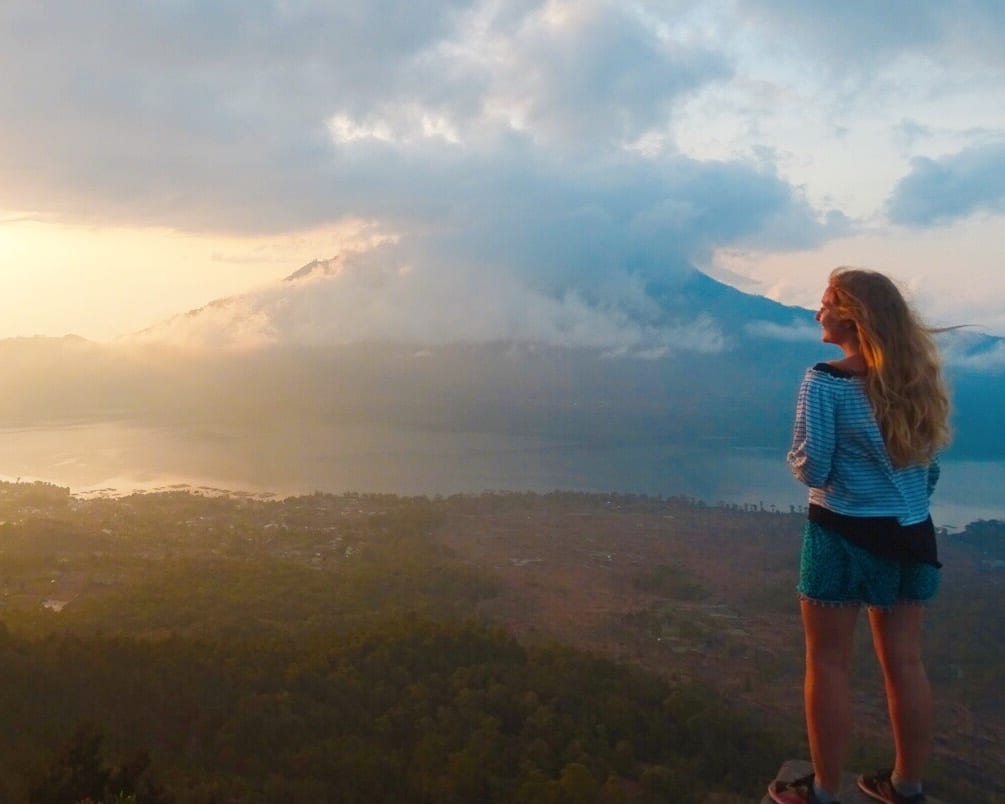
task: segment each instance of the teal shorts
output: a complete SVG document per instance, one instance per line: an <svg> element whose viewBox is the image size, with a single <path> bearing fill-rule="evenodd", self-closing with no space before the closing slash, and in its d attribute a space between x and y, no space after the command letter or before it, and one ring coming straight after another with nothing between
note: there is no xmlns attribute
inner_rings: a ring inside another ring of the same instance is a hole
<svg viewBox="0 0 1005 804"><path fill-rule="evenodd" d="M925 603L935 598L940 584L940 569L927 563L902 562L879 557L870 552L847 541L841 535L812 522L807 522L804 527L799 580L797 590L802 598L823 604L840 605L861 604L878 608L890 608L899 603Z"/></svg>

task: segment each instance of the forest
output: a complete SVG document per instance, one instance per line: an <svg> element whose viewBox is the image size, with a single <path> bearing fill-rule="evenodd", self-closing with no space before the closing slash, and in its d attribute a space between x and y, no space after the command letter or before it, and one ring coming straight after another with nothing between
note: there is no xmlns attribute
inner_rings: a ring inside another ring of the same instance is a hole
<svg viewBox="0 0 1005 804"><path fill-rule="evenodd" d="M554 802L681 802L722 804L758 801L782 759L807 755L800 727L765 714L776 665L754 653L760 673L745 672L732 695L723 658L750 664L740 640L708 633L730 601L698 566L640 559L625 566L615 605L593 614L568 595L570 612L556 612L563 555L580 571L612 574L617 555L641 531L657 550L691 528L732 527L758 545L799 518L779 511L713 510L700 501L582 494L491 494L430 499L348 493L271 499L186 489L83 500L45 483L0 484L0 800L14 802ZM1005 721L996 693L1003 679L1005 625L998 611L1002 583L993 568L1003 523L983 522L956 537L953 547L986 583L945 595L951 610L932 620L933 676L948 688L949 702L996 729ZM553 551L556 557L487 559L467 547ZM755 597L768 610L781 606L764 551L764 583ZM991 802L1005 801L999 766L978 768L981 783L998 780ZM936 773L935 788L958 766L947 756ZM598 617L581 628L559 618L579 613ZM551 523L561 523L562 537L539 541ZM688 661L723 666L721 678ZM590 589L592 601L606 595L600 582ZM982 761L1000 761L992 745Z"/></svg>

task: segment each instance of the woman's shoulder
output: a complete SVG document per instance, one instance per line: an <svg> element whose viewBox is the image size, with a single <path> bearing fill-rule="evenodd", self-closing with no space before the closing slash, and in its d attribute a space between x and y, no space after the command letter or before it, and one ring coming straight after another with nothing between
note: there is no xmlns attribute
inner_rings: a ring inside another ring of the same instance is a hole
<svg viewBox="0 0 1005 804"><path fill-rule="evenodd" d="M807 378L818 376L840 379L855 379L863 377L866 372L858 370L857 365L847 363L844 359L839 361L821 362L815 364L807 370Z"/></svg>
<svg viewBox="0 0 1005 804"><path fill-rule="evenodd" d="M815 364L806 370L802 383L802 393L818 398L825 398L835 400L848 398L850 394L854 398L864 397L865 390L861 375L856 374L832 362L821 362Z"/></svg>

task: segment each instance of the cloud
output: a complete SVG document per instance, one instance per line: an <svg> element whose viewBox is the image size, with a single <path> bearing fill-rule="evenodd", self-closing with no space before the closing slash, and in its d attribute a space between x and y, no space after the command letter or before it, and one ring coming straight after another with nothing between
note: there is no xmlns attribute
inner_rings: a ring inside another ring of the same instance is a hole
<svg viewBox="0 0 1005 804"><path fill-rule="evenodd" d="M702 86L729 77L731 60L710 43L669 33L663 18L647 18L630 5L611 2L460 2L286 3L134 5L124 9L108 0L86 6L62 1L43 9L25 0L13 0L0 11L11 34L1 50L0 108L11 109L0 137L0 206L38 210L59 218L165 225L184 230L260 233L300 230L352 217L377 219L396 229L424 229L491 209L522 224L550 201L581 220L586 206L596 207L615 226L639 221L626 199L653 196L655 181L669 181L667 196L677 212L739 208L721 200L756 193L751 170L693 166L671 152L643 155L625 147L671 124L676 104ZM785 184L777 179L761 183L775 212ZM583 189L588 198L575 204L568 194ZM801 224L807 211L794 203L791 208Z"/></svg>
<svg viewBox="0 0 1005 804"><path fill-rule="evenodd" d="M913 226L925 226L958 220L977 212L999 213L1005 211L1005 141L968 148L960 152L937 160L921 157L913 158L911 171L895 188L888 205L889 216L895 223Z"/></svg>
<svg viewBox="0 0 1005 804"><path fill-rule="evenodd" d="M368 221L394 243L353 258L353 268L313 301L259 298L211 306L198 316L175 320L176 338L270 343L281 331L297 340L367 338L431 342L519 338L619 350L705 348L716 340L704 325L679 334L649 298L722 247L809 248L831 236L846 223L840 213L819 212L767 162L694 160L667 148L638 149L640 139L671 126L678 102L704 85L729 78L732 62L705 40L667 27L675 16L647 17L634 6L605 0L552 0L546 3L261 3L215 6L204 15L193 6L134 7L117 17L100 4L86 14L72 7L53 37L30 37L3 56L17 78L0 86L2 101L26 110L0 139L0 193L20 191L19 206L177 227L245 232L290 231L348 219ZM47 34L54 24L27 2L5 10L15 26ZM306 321L330 317L318 331L283 312L285 303ZM69 73L55 56L60 49L77 64ZM59 117L76 121L72 128L52 125Z"/></svg>
<svg viewBox="0 0 1005 804"><path fill-rule="evenodd" d="M980 372L1000 373L1005 370L1005 343L999 341L994 347L976 354L968 355L950 352L945 358L948 365Z"/></svg>
<svg viewBox="0 0 1005 804"><path fill-rule="evenodd" d="M497 28L486 37L488 57L482 60L483 67L494 67L488 90L491 105L509 112L511 124L536 140L563 146L614 144L633 140L652 128L664 126L672 117L676 100L710 81L726 78L733 70L725 56L698 43L672 39L629 5L587 0L542 3L535 12L527 15L516 29Z"/></svg>
<svg viewBox="0 0 1005 804"><path fill-rule="evenodd" d="M985 334L973 328L966 327L942 333L938 337L941 354L946 364L951 367L985 373L1000 373L1005 370L1005 338L987 338Z"/></svg>
<svg viewBox="0 0 1005 804"><path fill-rule="evenodd" d="M517 156L533 157L537 149L564 149L577 142L596 158L595 148L666 123L676 97L726 72L724 57L702 48L666 41L629 11L613 3L470 3L457 0L351 3L144 4L126 7L104 0L86 6L62 1L47 6L13 0L0 11L7 32L0 57L6 80L0 88L0 108L12 109L0 141L0 206L185 228L259 232L304 228L360 212L357 193L369 188L368 201L390 216L401 211L388 194L440 176L437 165L456 172L470 159L481 169L500 152L500 169ZM449 185L422 183L423 193L449 193Z"/></svg>
<svg viewBox="0 0 1005 804"><path fill-rule="evenodd" d="M588 299L573 288L557 295L540 292L504 273L415 270L391 244L367 254L316 263L292 274L287 280L251 293L219 300L124 339L122 343L166 343L180 346L249 349L275 345L315 346L373 342L404 343L426 347L460 343L514 342L599 350L610 355L651 358L677 351L717 353L726 347L726 339L712 320L696 315L667 316L648 296L638 278L623 277L602 302Z"/></svg>
<svg viewBox="0 0 1005 804"><path fill-rule="evenodd" d="M794 321L788 325L784 325L769 321L754 321L745 326L745 332L751 336L787 342L814 342L820 340L820 331L818 326L814 326L802 321Z"/></svg>
<svg viewBox="0 0 1005 804"><path fill-rule="evenodd" d="M396 243L359 262L361 272L385 277L386 265L409 266L413 282L496 292L502 299L545 299L558 316L580 304L605 315L643 309L622 304L625 288L642 287L644 297L724 248L776 253L812 249L856 227L842 193L813 192L812 181L847 183L849 196L875 180L885 198L891 181L853 155L870 143L857 139L853 86L875 81L858 111L900 89L883 69L909 56L923 60L948 83L935 58L958 51L967 64L983 63L992 82L1005 63L994 43L1005 26L997 3L892 0L879 11L865 0L839 4L790 0L648 3L609 0L249 0L243 3L144 3L9 0L0 7L0 114L0 208L27 210L54 222L153 226L203 234L285 235L361 220ZM730 108L710 124L708 138L730 144L716 152L687 151L681 133L688 105L701 95L714 112L721 98ZM899 108L894 122L876 126L911 150L930 142L931 117Z"/></svg>
<svg viewBox="0 0 1005 804"><path fill-rule="evenodd" d="M13 79L0 85L0 104L22 109L0 136L0 194L17 195L19 208L42 208L52 215L250 233L295 231L340 221L364 221L393 242L352 259L353 267L313 301L256 296L210 306L197 316L173 320L177 339L272 342L279 332L310 342L321 330L331 339L491 340L512 337L617 350L708 348L717 338L704 324L679 333L652 299L722 247L810 249L848 226L840 211L818 209L775 171L771 161L695 160L676 152L665 138L680 103L704 86L731 78L734 61L710 39L694 33L689 4L662 11L608 0L377 3L260 2L228 5L134 6L120 14L105 0L83 11L67 2L64 17L17 0L3 10L11 27L26 33L0 56ZM284 312L284 303L309 322L338 310L318 331Z"/></svg>
<svg viewBox="0 0 1005 804"><path fill-rule="evenodd" d="M84 6L63 0L45 6L13 0L0 10L5 35L0 61L7 77L0 91L0 105L12 110L0 141L0 162L6 194L18 192L18 208L47 209L58 215L78 216L88 208L94 217L128 223L156 223L200 230L277 230L310 224L300 216L312 211L314 220L339 216L315 206L326 199L318 170L331 155L324 121L334 108L361 109L395 91L418 55L442 39L459 4L451 1L346 3L290 2L127 4L103 0ZM269 225L270 215L288 208Z"/></svg>
<svg viewBox="0 0 1005 804"><path fill-rule="evenodd" d="M773 28L787 49L807 50L855 75L867 74L877 65L906 54L922 54L929 58L938 53L968 60L974 67L998 65L999 70L1005 62L1000 43L1005 35L1005 8L995 0L977 0L948 3L943 0L886 0L882 5L866 0L847 0L838 4L825 0L739 0L737 8L753 22Z"/></svg>

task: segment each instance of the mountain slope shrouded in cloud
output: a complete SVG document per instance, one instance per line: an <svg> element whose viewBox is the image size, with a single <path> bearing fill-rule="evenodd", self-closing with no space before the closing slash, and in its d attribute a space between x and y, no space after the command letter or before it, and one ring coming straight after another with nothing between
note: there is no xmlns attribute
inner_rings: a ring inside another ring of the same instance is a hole
<svg viewBox="0 0 1005 804"><path fill-rule="evenodd" d="M608 356L651 358L690 353L715 354L734 350L753 334L776 339L813 341L817 330L806 327L806 311L735 291L690 268L678 268L650 277L621 270L581 280L574 286L549 287L547 282L488 272L442 272L426 267L417 270L402 254L390 248L379 262L371 254L312 261L280 281L252 293L222 299L168 319L122 341L126 343L205 348L248 348L306 346L340 346L358 343L391 343L430 347L458 344L516 344L597 350Z"/></svg>
<svg viewBox="0 0 1005 804"><path fill-rule="evenodd" d="M626 280L608 296L557 296L510 283L509 296L489 294L464 305L457 289L419 281L406 270L377 276L337 260L316 261L257 293L221 299L109 345L75 338L0 340L9 392L0 398L0 427L25 429L83 427L111 421L143 434L131 448L138 460L146 460L144 443L170 435L176 448L172 472L244 479L266 487L317 488L333 483L453 492L458 471L436 486L444 463L470 461L477 452L481 474L467 478L465 488L554 487L601 489L615 481L628 491L636 481L612 473L605 450L638 456L660 471L653 450L784 452L790 436L796 389L807 366L838 354L820 341L813 312L742 293L694 270L660 283ZM1004 341L966 330L941 336L955 394L957 458L1005 458L1005 435L994 425L1005 390ZM519 463L503 478L493 472L494 454L512 461L519 451ZM59 460L85 462L97 456L57 453ZM549 460L549 474L535 480L536 462ZM592 450L593 468L575 458L578 450ZM124 448L100 442L102 456ZM344 463L344 475L317 475ZM407 473L430 473L421 485Z"/></svg>

